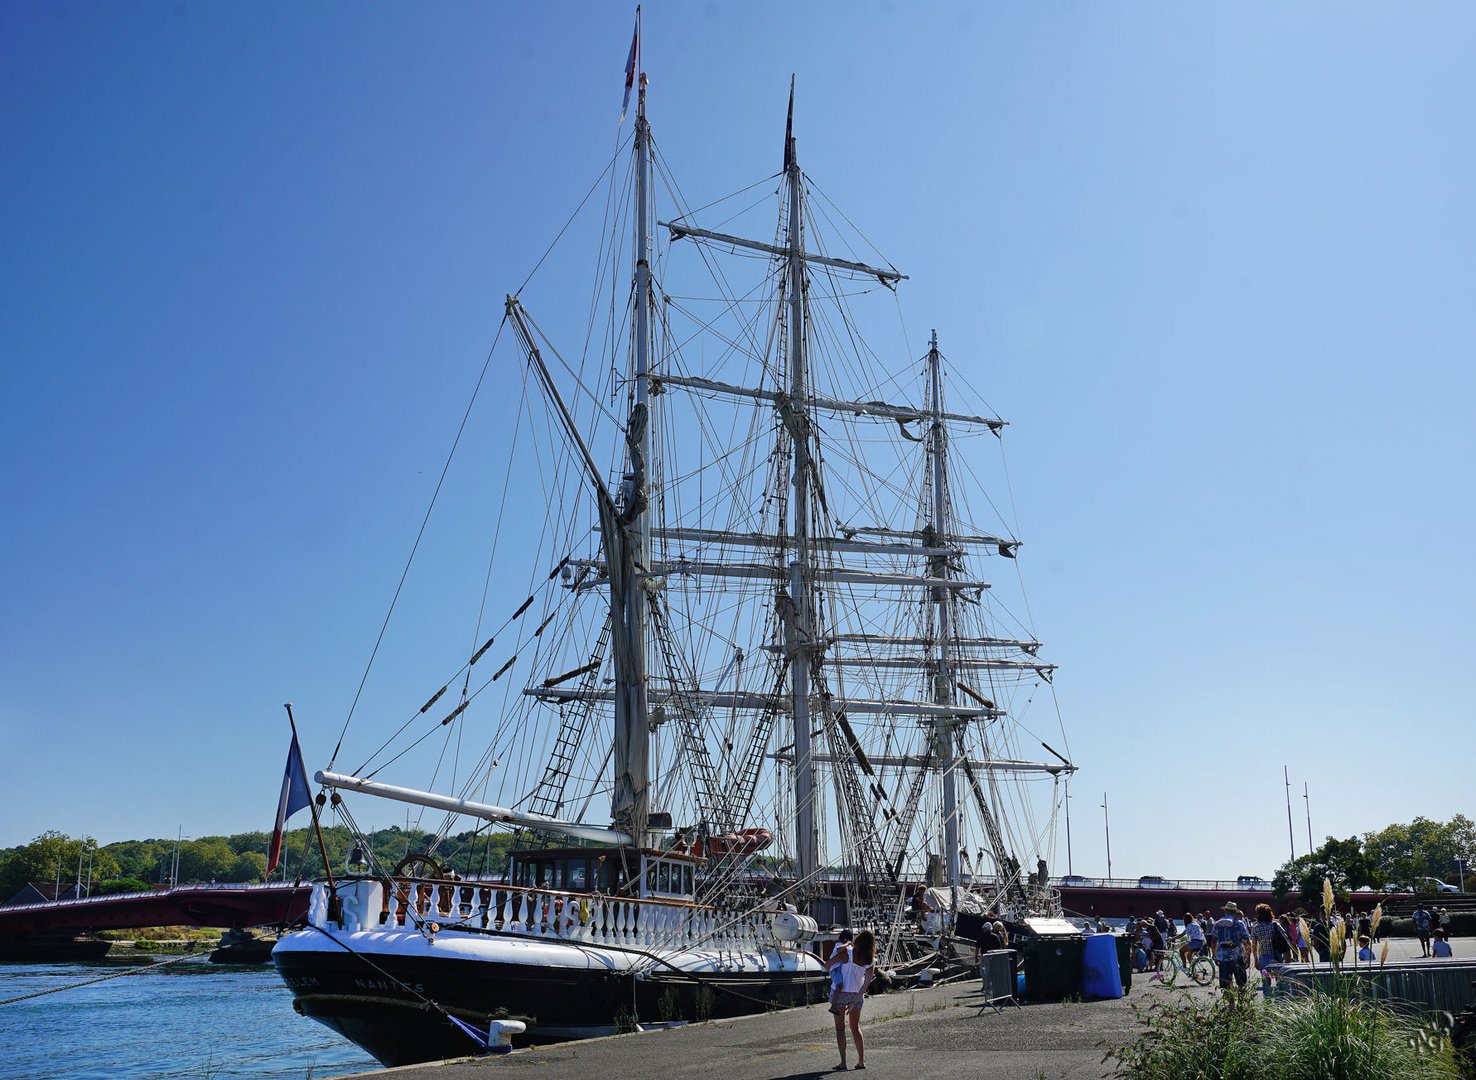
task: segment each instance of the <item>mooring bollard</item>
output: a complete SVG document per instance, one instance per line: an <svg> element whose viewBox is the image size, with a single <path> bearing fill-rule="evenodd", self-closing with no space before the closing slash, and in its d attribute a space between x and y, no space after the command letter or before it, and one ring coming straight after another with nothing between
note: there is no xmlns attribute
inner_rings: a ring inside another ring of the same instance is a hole
<svg viewBox="0 0 1476 1080"><path fill-rule="evenodd" d="M501 1054L510 1053L513 1048L511 1041L513 1035L522 1034L526 1029L526 1025L522 1021L504 1020L491 1020L488 1025L489 1044L488 1053Z"/></svg>

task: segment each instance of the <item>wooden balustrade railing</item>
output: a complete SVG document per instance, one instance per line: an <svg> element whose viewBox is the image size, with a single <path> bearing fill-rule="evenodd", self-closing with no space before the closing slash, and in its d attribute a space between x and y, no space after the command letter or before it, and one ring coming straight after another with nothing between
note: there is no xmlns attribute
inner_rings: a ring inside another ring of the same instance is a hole
<svg viewBox="0 0 1476 1080"><path fill-rule="evenodd" d="M771 947L776 944L768 923L772 913L730 911L680 900L628 898L604 894L572 893L507 885L430 880L395 879L388 887L366 881L357 883L368 887L340 891L345 924L365 929L391 926L461 928L539 938L548 938L621 946L668 946ZM315 888L310 918L322 918L327 912L320 885Z"/></svg>

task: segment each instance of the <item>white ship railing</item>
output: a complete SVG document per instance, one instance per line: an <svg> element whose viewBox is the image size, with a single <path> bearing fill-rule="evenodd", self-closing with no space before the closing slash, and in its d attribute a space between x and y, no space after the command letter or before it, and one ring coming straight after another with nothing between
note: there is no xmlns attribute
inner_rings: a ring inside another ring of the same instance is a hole
<svg viewBox="0 0 1476 1080"><path fill-rule="evenodd" d="M628 948L714 947L728 949L794 947L778 940L771 928L772 911L732 911L678 900L625 898L606 894L571 893L496 884L396 879L389 890L382 881L362 878L339 882L337 891L342 910L338 925L347 932L402 927L431 933L455 929ZM329 892L324 882L314 884L307 918L312 925L328 926Z"/></svg>

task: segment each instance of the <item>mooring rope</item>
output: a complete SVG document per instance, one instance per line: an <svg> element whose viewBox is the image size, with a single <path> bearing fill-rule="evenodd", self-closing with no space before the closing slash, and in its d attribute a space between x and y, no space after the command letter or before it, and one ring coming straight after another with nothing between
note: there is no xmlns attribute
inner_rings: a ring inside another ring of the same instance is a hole
<svg viewBox="0 0 1476 1080"><path fill-rule="evenodd" d="M127 976L148 972L189 959L198 959L200 953L188 953L181 956L162 961L143 967L132 968L112 974L80 982L23 995L0 1001L1 1006L99 983Z"/></svg>

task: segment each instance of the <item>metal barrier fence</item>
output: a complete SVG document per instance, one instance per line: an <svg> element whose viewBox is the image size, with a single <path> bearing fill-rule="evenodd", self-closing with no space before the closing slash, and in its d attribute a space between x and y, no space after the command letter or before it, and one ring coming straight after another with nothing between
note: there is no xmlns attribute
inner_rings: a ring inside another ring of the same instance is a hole
<svg viewBox="0 0 1476 1080"><path fill-rule="evenodd" d="M982 1007L994 1007L997 1011L1001 1002L1014 1003L1016 984L1013 958L1015 954L1009 949L983 952L980 963L983 999Z"/></svg>
<svg viewBox="0 0 1476 1080"><path fill-rule="evenodd" d="M1403 1003L1424 1011L1445 1011L1456 1013L1476 997L1472 984L1476 977L1476 962L1446 959L1421 962L1390 963L1383 966L1343 966L1341 977L1354 979L1361 990L1374 999ZM1280 978L1303 986L1315 985L1325 989L1334 979L1333 971L1326 965L1313 966L1297 964L1283 967Z"/></svg>

